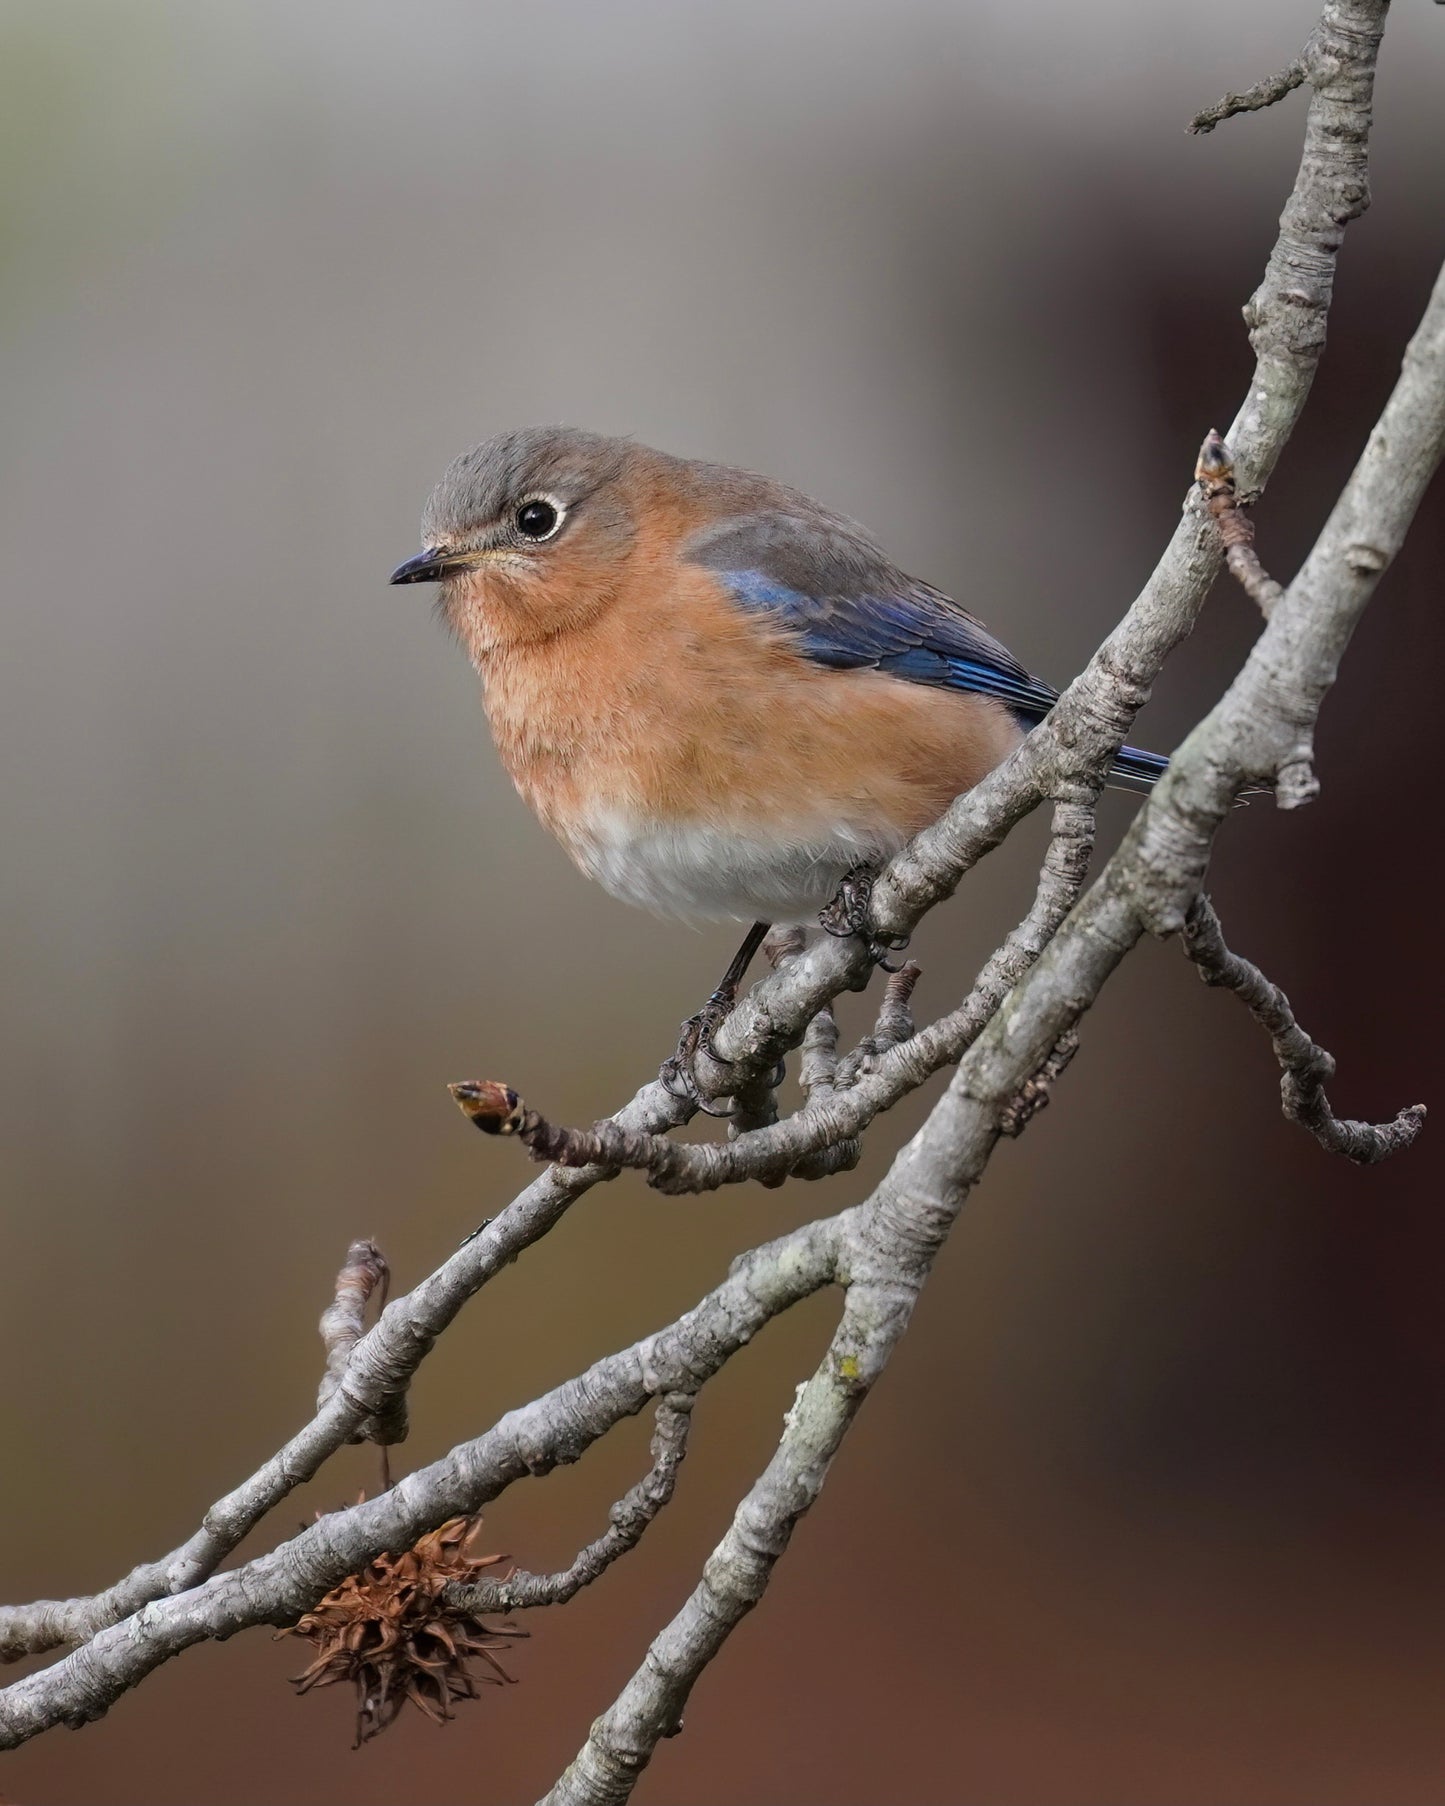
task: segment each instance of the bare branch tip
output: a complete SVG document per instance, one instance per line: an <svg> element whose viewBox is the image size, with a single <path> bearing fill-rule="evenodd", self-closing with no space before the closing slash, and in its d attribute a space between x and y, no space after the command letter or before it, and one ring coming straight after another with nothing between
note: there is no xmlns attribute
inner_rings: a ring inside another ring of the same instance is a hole
<svg viewBox="0 0 1445 1806"><path fill-rule="evenodd" d="M1309 759L1301 758L1281 766L1276 777L1275 794L1277 805L1284 810L1293 810L1307 805L1317 799L1321 786Z"/></svg>
<svg viewBox="0 0 1445 1806"><path fill-rule="evenodd" d="M1327 1152L1341 1154L1357 1164L1372 1165L1411 1145L1423 1125L1426 1110L1420 1105L1407 1106L1390 1123L1374 1124L1342 1120L1334 1115L1323 1088L1335 1073L1335 1060L1302 1029L1285 993L1254 964L1227 947L1218 915L1208 897L1201 892L1194 900L1183 928L1182 945L1206 984L1231 989L1269 1035L1281 1073L1281 1094L1284 1116L1308 1130Z"/></svg>
<svg viewBox="0 0 1445 1806"><path fill-rule="evenodd" d="M459 1081L447 1086L464 1115L483 1133L517 1138L538 1162L551 1162L574 1169L590 1166L635 1167L650 1171L667 1167L676 1148L663 1137L625 1130L615 1119L605 1119L589 1128L573 1128L553 1123L523 1101L512 1088L498 1081Z"/></svg>
<svg viewBox="0 0 1445 1806"><path fill-rule="evenodd" d="M907 1003L922 974L922 968L917 961L910 959L889 976L884 995L889 999L899 1004Z"/></svg>
<svg viewBox="0 0 1445 1806"><path fill-rule="evenodd" d="M370 1237L353 1240L336 1278L333 1300L322 1315L318 1327L326 1352L326 1361L317 1396L318 1410L328 1404L344 1381L354 1349L365 1332L367 1307L375 1294L378 1311L385 1306L390 1285L390 1267L380 1247ZM404 1390L391 1397L358 1427L351 1441L368 1440L382 1447L405 1440L408 1432L408 1413ZM389 1475L383 1452L383 1475L389 1488Z"/></svg>
<svg viewBox="0 0 1445 1806"><path fill-rule="evenodd" d="M1265 78L1248 89L1238 93L1230 93L1211 106L1202 110L1189 121L1187 129L1193 135L1206 135L1223 121L1243 112L1262 110L1278 102L1309 78L1310 68L1307 51L1274 75Z"/></svg>

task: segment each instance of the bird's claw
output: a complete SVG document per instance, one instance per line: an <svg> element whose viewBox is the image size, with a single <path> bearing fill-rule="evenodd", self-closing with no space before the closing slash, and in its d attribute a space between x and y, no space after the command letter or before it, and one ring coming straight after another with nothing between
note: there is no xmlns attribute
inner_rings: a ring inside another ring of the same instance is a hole
<svg viewBox="0 0 1445 1806"><path fill-rule="evenodd" d="M876 872L872 866L858 865L845 874L834 897L819 915L819 923L827 933L839 939L857 935L866 939L870 960L888 973L896 973L901 967L888 956L906 950L910 938L905 935L876 935L870 932L869 910Z"/></svg>
<svg viewBox="0 0 1445 1806"><path fill-rule="evenodd" d="M690 1067L700 1052L720 1066L729 1067L734 1063L716 1051L714 1038L734 1007L736 997L716 990L704 1006L682 1024L680 1038L673 1062Z"/></svg>
<svg viewBox="0 0 1445 1806"><path fill-rule="evenodd" d="M691 1104L706 1115L725 1119L734 1113L733 1101L729 1096L710 1102L702 1097L696 1079L696 1060L699 1052L721 1067L731 1067L735 1062L717 1052L713 1038L734 1007L735 999L715 992L703 1008L684 1022L677 1049L663 1064L659 1072L659 1081L670 1096ZM785 1062L779 1060L768 1080L769 1087L775 1089L781 1084L785 1073Z"/></svg>
<svg viewBox="0 0 1445 1806"><path fill-rule="evenodd" d="M664 1062L659 1072L659 1081L669 1095L691 1106L703 1114L720 1119L730 1118L735 1111L731 1096L711 1101L704 1099L699 1091L693 1069L682 1063L674 1056Z"/></svg>
<svg viewBox="0 0 1445 1806"><path fill-rule="evenodd" d="M843 877L833 898L819 914L818 921L827 933L839 939L862 933L866 927L875 874L874 869L866 865L858 865L849 870Z"/></svg>
<svg viewBox="0 0 1445 1806"><path fill-rule="evenodd" d="M701 1098L696 1081L695 1064L699 1052L725 1068L733 1063L715 1050L714 1037L732 1009L735 999L715 991L703 1008L683 1022L677 1049L663 1064L659 1072L659 1081L672 1097L691 1103L709 1115L722 1116L730 1114L730 1109L716 1109Z"/></svg>

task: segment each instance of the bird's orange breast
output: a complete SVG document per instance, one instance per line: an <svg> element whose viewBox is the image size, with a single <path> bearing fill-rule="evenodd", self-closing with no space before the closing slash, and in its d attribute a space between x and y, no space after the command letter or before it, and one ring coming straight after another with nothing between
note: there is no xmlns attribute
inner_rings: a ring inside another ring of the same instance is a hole
<svg viewBox="0 0 1445 1806"><path fill-rule="evenodd" d="M1010 752L1021 733L1007 709L990 699L915 685L871 670L841 671L818 666L796 650L786 631L738 605L709 571L678 561L672 551L684 535L642 534L601 606L568 608L572 626L545 636L509 628L502 609L470 636L498 752L521 794L585 869L597 874L597 839L667 828L714 836L718 851L741 836L781 844L837 841L897 846Z"/></svg>

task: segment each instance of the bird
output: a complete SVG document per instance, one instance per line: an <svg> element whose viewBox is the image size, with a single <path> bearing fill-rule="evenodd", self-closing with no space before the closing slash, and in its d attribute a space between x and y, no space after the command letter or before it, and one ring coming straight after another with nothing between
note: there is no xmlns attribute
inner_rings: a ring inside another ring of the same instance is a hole
<svg viewBox="0 0 1445 1806"><path fill-rule="evenodd" d="M558 425L503 431L455 457L424 505L420 551L391 572L391 584L437 583L439 612L474 663L499 757L518 791L583 872L619 899L681 920L738 919L753 925L705 1007L690 1018L664 1075L674 1090L720 1026L769 927L822 920L836 934L864 931L870 878L919 830L1005 759L1059 699L961 604L897 567L865 528L794 488L742 469L669 454L628 439ZM1117 786L1147 790L1166 767L1163 756L1123 747L1108 774Z"/></svg>

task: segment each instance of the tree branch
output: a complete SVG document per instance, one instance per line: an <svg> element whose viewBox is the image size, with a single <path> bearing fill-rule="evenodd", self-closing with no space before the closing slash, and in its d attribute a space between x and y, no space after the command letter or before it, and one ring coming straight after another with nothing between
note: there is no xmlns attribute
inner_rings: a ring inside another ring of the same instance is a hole
<svg viewBox="0 0 1445 1806"><path fill-rule="evenodd" d="M342 1383L352 1352L363 1334L367 1305L375 1291L383 1308L389 1286L389 1267L379 1247L368 1238L352 1242L337 1277L333 1301L321 1317L319 1329L328 1356L317 1396L317 1410L323 1409ZM353 1443L369 1440L382 1446L384 1464L386 1445L402 1442L408 1433L408 1414L405 1393L398 1393L389 1400L381 1413L364 1423L350 1439Z"/></svg>
<svg viewBox="0 0 1445 1806"><path fill-rule="evenodd" d="M1336 261L1346 226L1369 205L1367 152L1375 70L1389 0L1328 0L1304 54L1313 86L1301 162L1262 281L1244 310L1257 360L1245 399L1227 434L1244 500L1259 497L1303 410L1323 349ZM1048 717L1006 763L952 805L940 822L919 834L882 874L871 897L875 932L908 934L923 911L952 893L962 876L1001 840L1024 814L1065 779L1085 772L1100 781L1170 651L1190 633L1218 568L1221 551L1198 486L1190 486L1180 523L1143 591ZM748 1043L751 1021L733 1017L718 1040L726 1055Z"/></svg>
<svg viewBox="0 0 1445 1806"><path fill-rule="evenodd" d="M849 1305L822 1364L798 1394L774 1457L737 1509L730 1527L706 1564L697 1590L651 1645L642 1664L612 1706L594 1722L583 1747L541 1806L622 1806L660 1740L681 1730L683 1710L693 1685L736 1626L757 1603L800 1518L818 1498L831 1461L858 1408L906 1322L903 1318L890 1340L875 1331L849 1293ZM865 1346L873 1360L865 1369L856 1350Z"/></svg>
<svg viewBox="0 0 1445 1806"><path fill-rule="evenodd" d="M78 1725L100 1716L116 1698L182 1649L259 1624L290 1625L334 1586L380 1554L409 1547L424 1533L452 1517L474 1514L518 1479L575 1461L609 1429L659 1395L695 1391L775 1316L836 1279L848 1217L805 1226L740 1258L726 1280L674 1324L594 1364L582 1374L505 1416L487 1433L401 1479L390 1491L310 1524L277 1549L179 1594L154 1600L123 1622L105 1627L54 1666L14 1682L0 1694L0 1748L10 1748L57 1724Z"/></svg>
<svg viewBox="0 0 1445 1806"><path fill-rule="evenodd" d="M1296 1020L1284 992L1268 980L1253 963L1233 953L1225 943L1221 925L1209 899L1201 894L1192 906L1181 939L1205 984L1233 989L1268 1033L1282 1071L1281 1092L1283 1115L1307 1128L1327 1151L1339 1153L1362 1165L1374 1164L1413 1143L1424 1123L1427 1108L1420 1104L1403 1107L1390 1123L1378 1125L1336 1119L1331 1110L1323 1086L1336 1074L1334 1057L1311 1040Z"/></svg>
<svg viewBox="0 0 1445 1806"><path fill-rule="evenodd" d="M160 1560L139 1565L112 1587L96 1595L0 1608L0 1662L81 1641L169 1593L179 1593L207 1578L274 1506L315 1475L325 1461L405 1390L436 1340L472 1296L559 1223L574 1202L612 1173L602 1167L572 1171L556 1167L541 1175L421 1284L388 1306L377 1323L353 1348L344 1380L313 1418L257 1471L212 1506L188 1541ZM679 1126L693 1113L655 1082L644 1085L613 1121L647 1131Z"/></svg>
<svg viewBox="0 0 1445 1806"><path fill-rule="evenodd" d="M1312 720L1349 632L1389 555L1361 559L1350 551L1364 542L1350 535L1368 501L1388 494L1392 505L1369 542L1375 552L1393 554L1445 449L1445 277L1443 272L1384 415L1307 564L1282 600L1234 687L1181 749L1114 857L962 1061L944 1097L865 1208L864 1235L897 1239L884 1261L895 1328L900 1332L933 1254L984 1167L1022 1085L1046 1066L1130 947L1146 932L1180 932L1199 890L1209 846L1245 776L1260 775L1256 746L1287 748L1298 726L1298 695L1313 696ZM801 1511L811 1504L857 1401L834 1386L827 1362L814 1378L804 1447L785 1441L707 1566L702 1585L661 1636L549 1797L554 1806L615 1806L626 1798L659 1740L674 1731L690 1687L734 1626L757 1601ZM864 1387L893 1344L882 1329L834 1359L839 1373Z"/></svg>
<svg viewBox="0 0 1445 1806"><path fill-rule="evenodd" d="M1215 524L1229 571L1258 607L1267 620L1282 593L1282 586L1265 571L1255 551L1253 523L1240 506L1231 453L1217 431L1211 430L1205 439L1195 473L1210 514Z"/></svg>
<svg viewBox="0 0 1445 1806"><path fill-rule="evenodd" d="M447 1604L477 1616L565 1603L603 1574L616 1560L636 1547L648 1527L670 1501L675 1488L677 1473L686 1452L694 1396L687 1393L672 1393L658 1401L651 1450L653 1461L648 1474L610 1509L608 1531L582 1550L567 1569L547 1576L515 1571L502 1581L457 1585L447 1590Z"/></svg>
<svg viewBox="0 0 1445 1806"><path fill-rule="evenodd" d="M1243 112L1265 109L1287 96L1309 78L1309 69L1305 54L1286 64L1284 69L1241 92L1228 94L1215 104L1202 110L1191 119L1188 129L1192 134L1205 135L1224 120Z"/></svg>
<svg viewBox="0 0 1445 1806"><path fill-rule="evenodd" d="M983 1029L1009 990L1047 944L1081 890L1093 842L1092 806L1076 801L1056 805L1053 832L1031 911L984 967L967 999L951 1014L894 1043L893 1036L912 1022L904 1010L918 969L910 963L891 979L875 1029L823 1086L812 1078L808 1106L787 1120L749 1131L726 1143L683 1144L661 1136L630 1131L611 1119L585 1129L556 1126L525 1104L511 1088L494 1081L462 1081L450 1087L464 1113L486 1134L515 1135L537 1158L583 1167L594 1164L646 1172L650 1185L669 1195L702 1192L753 1179L765 1182L791 1176L814 1176L806 1164L814 1157L850 1149L873 1119L958 1058Z"/></svg>

